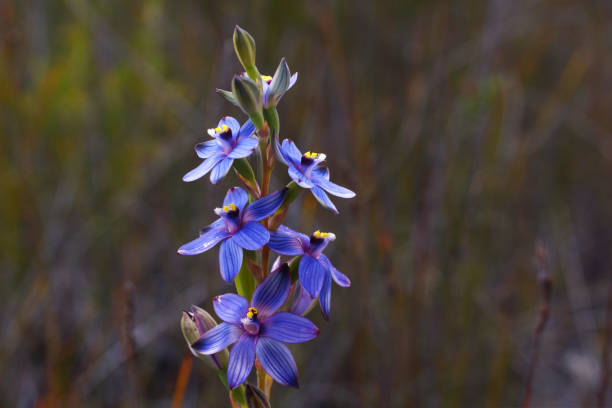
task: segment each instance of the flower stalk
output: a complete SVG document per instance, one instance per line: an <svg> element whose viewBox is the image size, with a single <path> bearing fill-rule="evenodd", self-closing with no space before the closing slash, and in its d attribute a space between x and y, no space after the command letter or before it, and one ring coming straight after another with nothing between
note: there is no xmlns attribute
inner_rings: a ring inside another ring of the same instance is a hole
<svg viewBox="0 0 612 408"><path fill-rule="evenodd" d="M322 252L336 238L334 234L317 230L309 237L282 225L289 209L303 189L310 190L323 207L337 213L339 212L326 193L345 198L355 197L353 192L330 181L329 169L321 164L326 155L309 151L302 154L292 140L279 141L280 123L277 106L284 95L297 81L297 73L292 74L284 57L280 62L273 77L261 74L255 63L256 52L255 39L245 30L236 25L233 38L236 54L245 71L234 76L230 85L231 91L217 89L218 93L231 103L241 108L248 118L242 125L234 118L226 116L206 132L213 139L196 144L195 151L202 162L182 178L187 182L196 181L209 173L213 184L226 176L231 168L245 187L233 187L228 190L221 205L214 210L217 219L201 230L199 236L177 249L180 255L198 255L219 246L219 271L223 280L234 283L237 293L227 293L213 298L213 307L221 322L217 321L204 310L193 306L190 312L183 312L181 326L190 351L197 357L212 364L228 391L231 407L270 407L270 395L273 382L298 388L297 365L285 343L299 343L315 339L320 331L306 316L318 301L325 320L330 318L332 280L342 287L350 286L350 279L342 274ZM286 166L291 181L279 190L271 191L271 178L276 162ZM259 165L257 175L248 159L255 151ZM254 366L256 372L257 388L246 382ZM270 269L271 250L280 255ZM281 256L289 257L284 263Z"/></svg>

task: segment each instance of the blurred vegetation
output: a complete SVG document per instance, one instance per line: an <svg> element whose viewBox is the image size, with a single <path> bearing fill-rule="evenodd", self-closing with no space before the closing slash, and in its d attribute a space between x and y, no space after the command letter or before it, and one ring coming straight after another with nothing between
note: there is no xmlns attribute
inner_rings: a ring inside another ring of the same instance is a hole
<svg viewBox="0 0 612 408"><path fill-rule="evenodd" d="M307 194L292 208L287 224L304 231L331 230L339 236L327 253L353 281L351 289L334 288L331 324L312 314L322 331L318 340L293 348L300 370L301 390L273 387L273 405L287 407L518 406L523 397L541 299L534 256L538 245L547 253L553 288L549 322L543 334L533 386L533 407L592 406L606 398L609 370L603 349L609 344L612 225L612 70L612 8L607 1L546 0L380 1L143 1L0 1L0 325L0 406L169 406L176 393L181 363L188 352L178 326L182 310L193 303L209 308L211 296L231 290L219 279L216 250L196 257L178 257L175 250L209 222L226 189L238 182L230 176L216 187L205 181L184 185L180 177L198 163L192 147L223 114L245 117L213 91L227 87L240 66L233 54L231 35L235 23L247 28L257 40L258 65L271 74L283 55L300 79L280 105L282 133L307 149L326 152L335 181L358 192L355 200L336 200L342 216L329 215ZM186 377L185 406L225 406L228 400L213 371L196 360ZM276 170L276 186L288 181L285 172Z"/></svg>

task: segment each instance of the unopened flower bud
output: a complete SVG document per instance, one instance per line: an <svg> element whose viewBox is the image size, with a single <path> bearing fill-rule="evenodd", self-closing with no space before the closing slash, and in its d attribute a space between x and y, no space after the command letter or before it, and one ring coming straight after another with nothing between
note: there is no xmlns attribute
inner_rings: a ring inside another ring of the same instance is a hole
<svg viewBox="0 0 612 408"><path fill-rule="evenodd" d="M215 319L207 312L203 309L196 306L192 305L189 311L183 311L181 322L181 330L190 350L194 356L208 363L218 370L222 369L226 364L228 360L228 351L224 350L213 355L205 355L191 348L191 344L198 340L204 333L217 325Z"/></svg>
<svg viewBox="0 0 612 408"><path fill-rule="evenodd" d="M247 382L245 393L247 405L250 408L271 408L271 405L269 401L264 392L257 387Z"/></svg>
<svg viewBox="0 0 612 408"><path fill-rule="evenodd" d="M231 87L234 97L239 104L241 108L250 118L258 130L263 126L264 122L262 110L262 97L260 89L254 81L245 76L235 76L232 81Z"/></svg>
<svg viewBox="0 0 612 408"><path fill-rule="evenodd" d="M250 76L249 70L250 71L255 69L256 48L255 41L251 35L247 31L236 25L234 30L233 41L234 47L238 58L245 69Z"/></svg>

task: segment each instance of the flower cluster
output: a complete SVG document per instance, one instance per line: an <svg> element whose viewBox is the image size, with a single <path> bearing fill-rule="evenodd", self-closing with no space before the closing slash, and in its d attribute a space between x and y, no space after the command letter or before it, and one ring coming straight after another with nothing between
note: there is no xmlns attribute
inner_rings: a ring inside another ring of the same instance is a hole
<svg viewBox="0 0 612 408"><path fill-rule="evenodd" d="M195 145L195 152L202 162L182 178L187 182L195 181L210 173L210 181L214 184L227 175L232 168L245 187L233 187L228 190L222 205L213 211L218 218L200 231L199 236L177 249L180 255L196 255L207 251L219 244L219 270L223 280L235 283L237 293L227 293L213 298L213 309L222 322L218 324L206 311L195 306L183 314L181 325L186 340L194 355L212 362L231 392L232 403L239 406L245 398L269 398L271 378L282 385L298 387L296 362L284 343L300 343L316 338L320 330L305 316L311 310L318 298L323 317L328 321L330 314L332 280L342 287L350 286L350 279L338 270L322 252L336 237L333 233L317 231L308 236L282 225L288 208L302 189L308 189L324 208L339 213L328 194L344 198L353 198L355 193L330 181L330 172L323 164L326 154L309 152L302 154L293 141L286 139L279 143L279 120L276 107L283 96L297 81L297 73L291 75L286 60L282 60L273 76L261 75L255 64L255 41L247 32L237 26L234 32L234 45L238 58L246 71L233 77L231 91L217 90L223 97L240 108L249 118L242 123L227 115L206 133L213 139ZM273 192L268 192L275 161L285 165L291 180L286 186ZM242 387L254 367L258 368L258 386ZM257 178L248 159L252 154L260 165ZM280 255L269 269L270 249ZM281 263L281 256L292 257Z"/></svg>

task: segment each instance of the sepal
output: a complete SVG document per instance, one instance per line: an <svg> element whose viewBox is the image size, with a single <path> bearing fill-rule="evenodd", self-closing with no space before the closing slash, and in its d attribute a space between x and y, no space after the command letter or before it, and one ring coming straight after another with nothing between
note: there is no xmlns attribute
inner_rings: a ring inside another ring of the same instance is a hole
<svg viewBox="0 0 612 408"><path fill-rule="evenodd" d="M278 103L283 95L289 87L291 74L288 66L284 57L282 59L273 77L271 82L267 93L266 100L267 107L275 107Z"/></svg>
<svg viewBox="0 0 612 408"><path fill-rule="evenodd" d="M194 356L202 360L212 367L220 370L227 365L228 357L228 351L224 350L212 355L205 355L193 349L191 345L201 337L204 333L217 325L217 323L211 315L203 309L192 304L189 311L183 311L181 322L181 330L189 348Z"/></svg>
<svg viewBox="0 0 612 408"><path fill-rule="evenodd" d="M271 404L270 404L269 400L263 391L257 387L247 382L245 392L246 400L248 408L271 408Z"/></svg>
<svg viewBox="0 0 612 408"><path fill-rule="evenodd" d="M244 76L234 76L231 85L233 95L239 104L241 108L250 118L255 126L259 129L264 125L264 120L262 110L262 97L260 89L252 79Z"/></svg>

